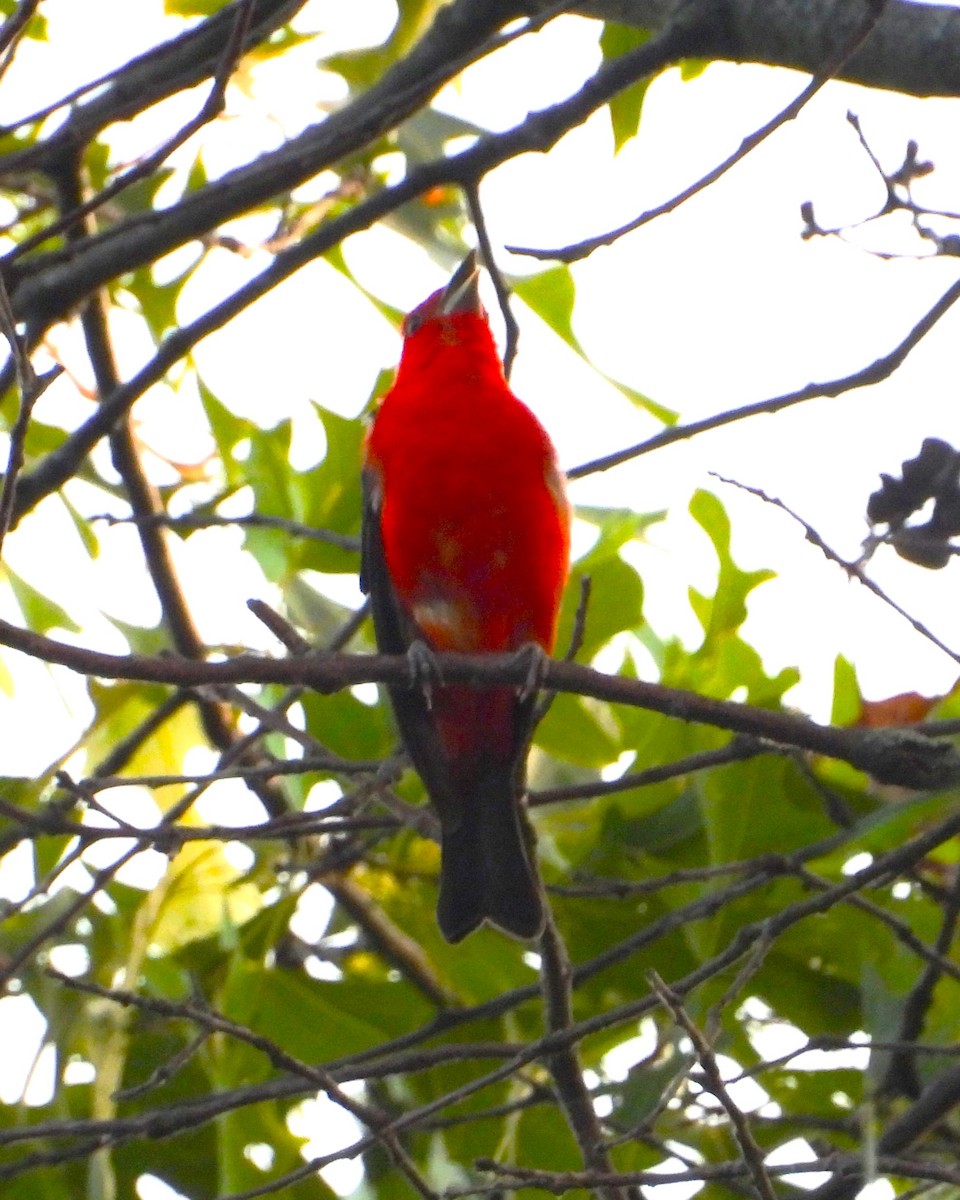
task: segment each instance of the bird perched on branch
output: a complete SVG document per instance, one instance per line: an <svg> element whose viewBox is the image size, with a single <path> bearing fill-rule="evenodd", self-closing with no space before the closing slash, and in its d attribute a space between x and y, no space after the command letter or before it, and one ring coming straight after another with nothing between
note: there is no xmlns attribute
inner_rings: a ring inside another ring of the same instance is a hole
<svg viewBox="0 0 960 1200"><path fill-rule="evenodd" d="M520 808L536 701L536 688L445 686L432 665L431 651L526 653L534 666L553 649L560 598L568 573L570 512L553 445L535 415L509 390L479 293L477 259L471 253L447 284L412 311L403 323L404 344L395 382L380 406L366 440L363 473L364 495L361 584L370 593L377 644L383 653L409 653L413 678L410 686L389 688L401 737L438 813L442 832L442 860L437 919L445 939L456 943L485 920L522 939L541 934L545 915L526 822Z"/></svg>

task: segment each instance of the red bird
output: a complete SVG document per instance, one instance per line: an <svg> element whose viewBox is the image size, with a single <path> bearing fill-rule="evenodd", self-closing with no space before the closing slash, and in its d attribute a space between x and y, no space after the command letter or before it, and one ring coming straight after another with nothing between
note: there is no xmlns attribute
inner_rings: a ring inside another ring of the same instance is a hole
<svg viewBox="0 0 960 1200"><path fill-rule="evenodd" d="M393 387L383 399L365 443L361 584L370 593L377 644L383 653L416 651L509 652L536 646L548 654L553 650L559 604L568 573L570 512L554 448L542 425L507 385L479 293L477 259L471 253L445 288L434 293L405 318L402 356ZM545 923L540 890L519 808L537 696L506 687L482 689L442 684L430 688L392 686L390 695L402 739L438 813L442 832L442 864L437 919L445 939L457 942L486 920L521 938L537 938Z"/></svg>

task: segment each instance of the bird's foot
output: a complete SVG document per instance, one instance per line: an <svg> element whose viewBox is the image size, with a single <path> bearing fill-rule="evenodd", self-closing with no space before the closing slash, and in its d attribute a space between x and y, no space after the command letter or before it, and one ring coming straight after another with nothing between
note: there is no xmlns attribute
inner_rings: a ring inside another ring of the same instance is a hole
<svg viewBox="0 0 960 1200"><path fill-rule="evenodd" d="M514 656L516 663L527 665L527 673L523 683L518 690L518 698L521 703L529 699L541 689L545 682L550 660L543 648L537 642L527 642L516 651Z"/></svg>
<svg viewBox="0 0 960 1200"><path fill-rule="evenodd" d="M428 709L432 708L432 699L433 687L443 685L442 673L433 650L424 640L418 639L411 643L406 653L410 675L410 687L419 689L422 693Z"/></svg>

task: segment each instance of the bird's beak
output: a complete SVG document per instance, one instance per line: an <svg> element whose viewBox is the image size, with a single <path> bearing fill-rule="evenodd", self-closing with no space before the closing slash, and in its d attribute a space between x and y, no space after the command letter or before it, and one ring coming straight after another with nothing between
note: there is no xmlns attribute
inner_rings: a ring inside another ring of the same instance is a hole
<svg viewBox="0 0 960 1200"><path fill-rule="evenodd" d="M460 265L441 294L437 315L446 315L462 312L484 313L479 294L479 265L476 251L472 250Z"/></svg>

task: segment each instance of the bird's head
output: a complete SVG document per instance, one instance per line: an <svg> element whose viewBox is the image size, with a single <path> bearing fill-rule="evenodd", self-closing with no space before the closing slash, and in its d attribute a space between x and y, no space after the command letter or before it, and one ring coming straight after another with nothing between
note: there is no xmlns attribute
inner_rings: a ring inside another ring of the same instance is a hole
<svg viewBox="0 0 960 1200"><path fill-rule="evenodd" d="M462 262L446 286L436 291L408 314L403 323L403 334L405 338L410 338L426 325L435 322L441 322L444 318L466 313L486 318L486 313L479 296L479 276L480 270L476 251L471 251Z"/></svg>

